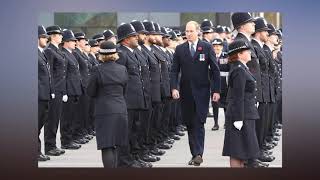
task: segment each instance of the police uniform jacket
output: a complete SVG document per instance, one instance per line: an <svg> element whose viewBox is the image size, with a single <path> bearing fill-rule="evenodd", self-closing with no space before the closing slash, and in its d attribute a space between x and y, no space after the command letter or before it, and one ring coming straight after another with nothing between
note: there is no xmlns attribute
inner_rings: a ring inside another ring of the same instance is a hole
<svg viewBox="0 0 320 180"><path fill-rule="evenodd" d="M229 87L227 99L228 101L228 105L226 114L226 118L232 122L236 121L253 120L259 119L258 111L255 105L256 101L255 97L256 87L256 82L255 78L244 64L239 61L232 63L231 68L229 74Z"/></svg>
<svg viewBox="0 0 320 180"><path fill-rule="evenodd" d="M272 53L270 49L267 45L264 45L264 50L268 58L269 62L269 77L270 93L270 102L275 103L275 94L276 86L275 84L277 76L277 69L275 61L273 58Z"/></svg>
<svg viewBox="0 0 320 180"><path fill-rule="evenodd" d="M238 33L235 39L236 40L241 39L245 41L249 44L251 52L251 61L248 62L247 65L248 66L250 71L254 76L257 82L257 89L256 94L257 102L262 102L262 96L261 79L261 73L260 69L259 60L254 48L252 45L252 44L244 34L240 33Z"/></svg>
<svg viewBox="0 0 320 180"><path fill-rule="evenodd" d="M81 52L80 49L76 48L73 52L73 54L76 58L79 64L80 74L81 74L83 83L85 87L87 87L88 81L90 75L89 68L90 70L92 66L88 59L88 56L83 53L85 52Z"/></svg>
<svg viewBox="0 0 320 180"><path fill-rule="evenodd" d="M67 76L66 80L67 94L69 96L78 96L82 95L84 90L84 86L82 80L81 74L80 73L78 61L76 59L73 54L66 49L64 48L62 48L62 52L63 52L67 61Z"/></svg>
<svg viewBox="0 0 320 180"><path fill-rule="evenodd" d="M42 53L38 48L38 100L50 100L50 96L53 92L54 94L52 83L50 68L50 66L47 59L46 58L44 53Z"/></svg>
<svg viewBox="0 0 320 180"><path fill-rule="evenodd" d="M125 66L127 69L128 74L129 78L127 85L126 100L128 109L146 109L147 105L147 102L145 101L144 94L144 87L142 81L142 77L141 73L142 69L139 61L133 52L132 52L126 47L122 45L121 44L118 48L119 60L115 61L118 63Z"/></svg>
<svg viewBox="0 0 320 180"><path fill-rule="evenodd" d="M66 76L67 66L67 62L61 50L54 45L50 43L46 49L44 51L47 58L48 59L51 70L52 78L54 86L54 91L57 93L61 93L62 95L66 95Z"/></svg>
<svg viewBox="0 0 320 180"><path fill-rule="evenodd" d="M261 80L262 98L262 102L266 102L266 103L270 102L270 97L269 72L269 61L267 56L264 51L263 47L261 47L259 43L254 39L251 40L253 41L251 41L259 60L261 75Z"/></svg>
<svg viewBox="0 0 320 180"><path fill-rule="evenodd" d="M160 81L161 71L161 64L160 64L158 59L156 58L152 49L150 50L146 47L143 44L142 47L142 52L147 58L149 66L150 75L151 89L151 98L152 102L161 102Z"/></svg>

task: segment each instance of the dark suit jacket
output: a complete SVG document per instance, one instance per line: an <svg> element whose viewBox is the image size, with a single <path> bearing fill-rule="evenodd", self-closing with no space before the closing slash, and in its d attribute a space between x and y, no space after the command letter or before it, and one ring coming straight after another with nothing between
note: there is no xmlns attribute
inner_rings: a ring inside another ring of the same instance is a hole
<svg viewBox="0 0 320 180"><path fill-rule="evenodd" d="M232 122L237 121L250 120L254 120L259 119L259 114L257 109L255 105L256 103L255 95L256 89L256 82L255 78L247 68L241 62L237 61L238 62L232 63L230 72L229 77L229 86L228 95L227 100L228 98L228 104L226 114L226 118Z"/></svg>
<svg viewBox="0 0 320 180"><path fill-rule="evenodd" d="M141 69L142 82L143 88L144 96L146 103L146 108L148 108L148 110L151 106L151 85L150 74L149 65L147 57L142 51L137 48L135 50L134 48L134 53L136 53L136 55L140 63Z"/></svg>
<svg viewBox="0 0 320 180"><path fill-rule="evenodd" d="M246 37L246 36L241 33L238 33L235 39L236 40L241 39L245 41L249 44L251 52L251 61L248 62L247 65L248 66L250 71L254 76L257 82L257 87L258 91L256 93L257 98L257 102L262 102L262 96L261 79L261 75L259 61L258 57L252 44Z"/></svg>
<svg viewBox="0 0 320 180"><path fill-rule="evenodd" d="M151 98L152 102L157 102L155 103L161 102L161 98L160 83L160 79L161 73L160 75L161 70L160 69L160 65L158 59L156 58L152 49L151 50L147 49L143 44L142 47L142 53L146 56L148 61L150 74L151 84Z"/></svg>
<svg viewBox="0 0 320 180"><path fill-rule="evenodd" d="M155 57L157 58L159 63L160 63L161 81L160 87L161 91L161 95L162 99L171 97L170 86L170 75L169 71L170 65L170 60L168 55L162 50L154 45L151 46L151 47L154 52Z"/></svg>
<svg viewBox="0 0 320 180"><path fill-rule="evenodd" d="M77 60L79 65L80 73L81 74L83 83L85 87L87 86L89 77L90 76L90 72L89 71L92 67L92 66L88 59L89 59L87 55L86 55L77 48L73 51L73 54Z"/></svg>
<svg viewBox="0 0 320 180"><path fill-rule="evenodd" d="M62 47L62 52L63 52L67 61L67 77L66 81L67 93L68 96L79 96L83 94L84 90L84 85L82 81L82 78L80 73L79 66L78 62L72 53L70 53L67 49L63 48Z"/></svg>
<svg viewBox="0 0 320 180"><path fill-rule="evenodd" d="M270 102L270 96L269 71L269 62L268 58L263 49L256 40L252 39L252 41L251 41L256 53L259 60L261 75L261 80L262 98L262 102Z"/></svg>
<svg viewBox="0 0 320 180"><path fill-rule="evenodd" d="M87 94L91 97L95 99L95 115L101 115L118 113L123 114L127 114L127 109L126 102L124 98L126 91L126 84L128 80L128 76L127 71L125 67L112 61L108 61L93 67L92 75L90 77L87 89ZM106 116L106 122L113 122Z"/></svg>
<svg viewBox="0 0 320 180"><path fill-rule="evenodd" d="M50 100L50 95L55 92L53 90L51 77L50 66L47 59L46 58L44 53L40 53L42 52L38 49L38 100Z"/></svg>
<svg viewBox="0 0 320 180"><path fill-rule="evenodd" d="M277 74L278 74L275 60L273 58L272 53L270 49L267 45L264 45L263 49L264 49L266 55L267 55L269 62L269 75L270 93L270 101L273 103L275 103L275 95L276 85L275 83L277 79Z"/></svg>
<svg viewBox="0 0 320 180"><path fill-rule="evenodd" d="M178 89L178 75L181 70L180 92L182 107L182 113L184 118L186 118L186 121L192 121L193 116L187 112L189 111L193 111L187 108L193 107L194 102L195 104L195 112L200 120L201 122L205 122L207 116L209 104L210 96L210 86L212 91L213 92L220 93L220 71L211 44L203 41L199 40L197 46L196 52L192 58L189 48L189 43L187 42L177 46L174 56L171 74L171 89ZM209 66L210 66L213 79L213 83L210 83L209 76L208 77L209 70ZM204 54L204 59L200 61L200 55L203 56Z"/></svg>
<svg viewBox="0 0 320 180"><path fill-rule="evenodd" d="M130 109L146 109L147 105L144 97L144 93L143 91L144 87L142 83L141 68L140 62L139 61L135 55L135 54L131 52L128 48L122 45L121 44L118 48L119 59L116 62L120 64L125 66L127 69L128 74L129 78L127 85L127 91L126 96L127 108Z"/></svg>
<svg viewBox="0 0 320 180"><path fill-rule="evenodd" d="M50 43L46 49L44 51L47 58L48 59L51 70L52 77L54 86L54 90L56 93L60 93L64 95L66 95L66 76L67 66L67 62L65 59L64 55L61 50L52 44Z"/></svg>

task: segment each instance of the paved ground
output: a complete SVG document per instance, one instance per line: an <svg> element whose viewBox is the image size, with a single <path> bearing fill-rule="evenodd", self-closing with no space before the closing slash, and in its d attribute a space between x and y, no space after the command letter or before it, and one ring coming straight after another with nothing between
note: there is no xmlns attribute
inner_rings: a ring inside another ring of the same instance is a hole
<svg viewBox="0 0 320 180"><path fill-rule="evenodd" d="M56 157L50 156L51 160L44 162L39 162L38 165L40 167L103 167L101 159L101 153L96 148L96 143L95 138L88 143L84 145L78 150L66 150L66 153L64 155ZM222 151L224 136L224 131L223 126L217 131L211 131L213 124L213 118L208 118L205 127L206 132L205 141L205 149L203 157L204 161L200 167L229 167L229 158L221 156ZM166 150L166 154L162 156L160 161L153 163L153 167L195 167L187 165L187 163L191 158L188 145L187 134L181 138L181 140L175 142L173 146L170 150ZM282 167L282 137L278 144L273 150L273 155L277 158L272 162L271 162L269 167ZM221 127L224 123L224 117L222 111L220 111L219 118L219 123ZM60 147L60 136L58 133L58 147ZM43 139L43 132L41 135L41 139Z"/></svg>

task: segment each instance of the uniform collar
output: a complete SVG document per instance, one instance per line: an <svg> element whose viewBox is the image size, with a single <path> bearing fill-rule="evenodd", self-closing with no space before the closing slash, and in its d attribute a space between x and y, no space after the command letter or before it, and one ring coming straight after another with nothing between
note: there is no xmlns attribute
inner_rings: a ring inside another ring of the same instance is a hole
<svg viewBox="0 0 320 180"><path fill-rule="evenodd" d="M39 46L38 47L38 48L42 54L44 51L44 49Z"/></svg>
<svg viewBox="0 0 320 180"><path fill-rule="evenodd" d="M145 44L143 45L150 51L151 51L151 47Z"/></svg>
<svg viewBox="0 0 320 180"><path fill-rule="evenodd" d="M246 35L245 33L239 32L240 34L244 35L247 39L248 41L252 41L251 40L250 36Z"/></svg>
<svg viewBox="0 0 320 180"><path fill-rule="evenodd" d="M122 45L125 47L133 53L133 49L125 45Z"/></svg>
<svg viewBox="0 0 320 180"><path fill-rule="evenodd" d="M251 38L257 42L258 42L258 43L262 49L264 44L264 43L259 40L255 38Z"/></svg>

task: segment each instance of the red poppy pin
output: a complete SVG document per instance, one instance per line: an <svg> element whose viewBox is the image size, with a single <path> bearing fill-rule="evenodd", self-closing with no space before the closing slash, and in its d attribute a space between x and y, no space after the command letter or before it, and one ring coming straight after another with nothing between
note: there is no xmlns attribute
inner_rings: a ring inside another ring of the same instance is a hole
<svg viewBox="0 0 320 180"><path fill-rule="evenodd" d="M203 50L201 46L199 46L197 50L200 51L202 51Z"/></svg>

